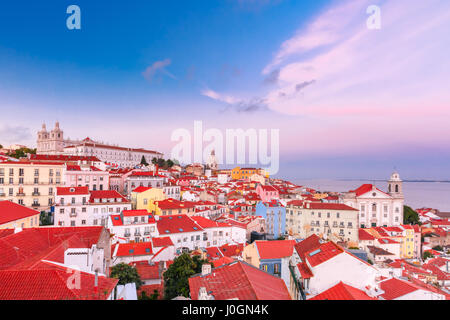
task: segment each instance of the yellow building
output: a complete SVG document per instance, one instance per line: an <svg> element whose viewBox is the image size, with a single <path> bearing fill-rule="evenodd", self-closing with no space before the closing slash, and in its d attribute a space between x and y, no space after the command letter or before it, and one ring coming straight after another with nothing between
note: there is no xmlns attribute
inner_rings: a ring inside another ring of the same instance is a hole
<svg viewBox="0 0 450 320"><path fill-rule="evenodd" d="M38 162L26 161L12 162L13 161L0 163L0 200L9 200L15 203L41 211L48 210L53 204L56 187L63 185L63 171L64 165L60 162Z"/></svg>
<svg viewBox="0 0 450 320"><path fill-rule="evenodd" d="M402 226L404 230L403 234L404 234L401 244L401 253L402 257L407 258L413 258L415 249L414 246L415 246L414 237L414 230L412 226L404 225L403 226Z"/></svg>
<svg viewBox="0 0 450 320"><path fill-rule="evenodd" d="M195 213L195 208L194 203L186 201L181 201L174 199L170 198L165 200L159 201L155 201L150 203L150 208L149 212L155 215L161 216L185 214L190 216Z"/></svg>
<svg viewBox="0 0 450 320"><path fill-rule="evenodd" d="M39 226L39 220L40 212L9 201L0 201L0 229L30 228Z"/></svg>
<svg viewBox="0 0 450 320"><path fill-rule="evenodd" d="M164 200L166 197L164 193L162 188L143 187L139 187L131 192L131 200L133 209L141 210L145 209L150 213L154 207L154 202Z"/></svg>
<svg viewBox="0 0 450 320"><path fill-rule="evenodd" d="M242 256L244 261L258 268L260 267L260 259L259 255L258 250L255 244L257 242L253 242L253 243L248 245L243 249Z"/></svg>
<svg viewBox="0 0 450 320"><path fill-rule="evenodd" d="M237 180L248 180L252 178L252 176L256 175L260 175L267 178L269 177L269 173L265 170L264 169L250 168L243 168L237 167L231 170L231 178Z"/></svg>
<svg viewBox="0 0 450 320"><path fill-rule="evenodd" d="M378 239L384 238L388 238L392 240L396 241L400 243L400 258L405 259L410 259L414 258L415 247L414 234L414 227L407 225L402 225L398 227L375 227L365 230Z"/></svg>

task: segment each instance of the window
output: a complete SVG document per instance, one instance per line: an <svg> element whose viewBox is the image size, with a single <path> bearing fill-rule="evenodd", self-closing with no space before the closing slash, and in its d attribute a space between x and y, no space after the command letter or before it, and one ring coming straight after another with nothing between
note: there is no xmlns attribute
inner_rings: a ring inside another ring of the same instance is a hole
<svg viewBox="0 0 450 320"><path fill-rule="evenodd" d="M280 268L281 270L281 268L280 264L276 263L278 264L274 264L274 274L276 274L280 275L281 273Z"/></svg>

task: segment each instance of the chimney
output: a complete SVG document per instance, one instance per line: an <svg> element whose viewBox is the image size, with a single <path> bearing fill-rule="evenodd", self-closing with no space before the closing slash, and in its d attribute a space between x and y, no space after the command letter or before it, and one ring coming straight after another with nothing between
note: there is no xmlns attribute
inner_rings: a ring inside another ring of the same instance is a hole
<svg viewBox="0 0 450 320"><path fill-rule="evenodd" d="M205 276L211 273L211 265L207 263L205 264L203 264L202 267L202 276Z"/></svg>

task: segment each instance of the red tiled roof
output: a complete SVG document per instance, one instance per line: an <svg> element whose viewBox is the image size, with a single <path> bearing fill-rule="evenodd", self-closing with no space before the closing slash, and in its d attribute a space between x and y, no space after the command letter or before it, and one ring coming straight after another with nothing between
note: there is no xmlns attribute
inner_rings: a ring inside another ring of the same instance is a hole
<svg viewBox="0 0 450 320"><path fill-rule="evenodd" d="M336 285L328 289L308 300L378 300L375 298L371 297L361 290L346 284L341 281Z"/></svg>
<svg viewBox="0 0 450 320"><path fill-rule="evenodd" d="M221 245L220 250L224 256L231 257L241 256L244 246L244 244L226 244L222 246Z"/></svg>
<svg viewBox="0 0 450 320"><path fill-rule="evenodd" d="M172 246L174 245L170 237L153 237L152 240L153 246L156 247L161 247Z"/></svg>
<svg viewBox="0 0 450 320"><path fill-rule="evenodd" d="M60 196L73 195L89 195L89 189L87 186L83 186L81 187L57 187L56 190L56 195Z"/></svg>
<svg viewBox="0 0 450 320"><path fill-rule="evenodd" d="M331 241L330 241L328 242L320 245L319 248L308 251L305 255L305 257L311 266L314 267L344 252L344 250L333 242Z"/></svg>
<svg viewBox="0 0 450 320"><path fill-rule="evenodd" d="M161 276L159 272L159 264L157 263L151 264L150 265L148 261L140 261L136 262L131 262L130 265L134 266L136 269L141 279L142 280L146 280L161 279Z"/></svg>
<svg viewBox="0 0 450 320"><path fill-rule="evenodd" d="M259 240L254 242L259 254L260 259L277 259L285 257L292 256L294 247L295 243L296 244L295 240L281 240L271 241Z"/></svg>
<svg viewBox="0 0 450 320"><path fill-rule="evenodd" d="M407 294L415 291L420 288L410 282L402 280L395 278L391 278L391 279L380 282L380 289L386 292L380 296L387 300L392 300L398 298Z"/></svg>
<svg viewBox="0 0 450 320"><path fill-rule="evenodd" d="M115 255L119 257L122 256L132 256L149 255L153 255L152 244L151 242L141 242L137 243L119 243L114 246L111 250L112 253L115 252ZM117 251L115 249L116 246L118 246Z"/></svg>
<svg viewBox="0 0 450 320"><path fill-rule="evenodd" d="M23 231L0 238L0 252L3 252L0 256L0 270L5 269L24 269L32 267L42 259L64 263L64 251L68 248L90 248L99 241L100 236L104 229L102 226L96 227L44 227L25 229Z"/></svg>
<svg viewBox="0 0 450 320"><path fill-rule="evenodd" d="M69 277L73 276L73 271L68 272L69 268L64 267L52 264L45 269L25 270L6 270L0 271L0 300L102 300L107 298L118 283L118 279L107 278L103 276L98 276L98 286L97 291L94 287L95 279L95 275L84 272L80 272L80 284L79 288L69 288L67 284L70 282Z"/></svg>
<svg viewBox="0 0 450 320"><path fill-rule="evenodd" d="M86 146L98 148L109 149L119 150L137 152L144 153L157 154L161 155L163 154L155 151L142 149L140 148L130 148L115 146L108 145L96 143L93 143L91 139L87 140L85 138L82 143L74 145L68 146L65 148L71 148L79 146Z"/></svg>
<svg viewBox="0 0 450 320"><path fill-rule="evenodd" d="M235 261L235 260L229 257L224 256L216 260L211 261L213 264L215 269L216 268L217 268L224 265L229 264Z"/></svg>
<svg viewBox="0 0 450 320"><path fill-rule="evenodd" d="M314 276L312 272L309 268L306 263L299 263L298 265L297 263L297 268L298 268L302 278L304 279L308 279L313 277Z"/></svg>
<svg viewBox="0 0 450 320"><path fill-rule="evenodd" d="M148 190L152 189L152 187L148 187L140 186L136 188L131 192L139 193L144 192Z"/></svg>
<svg viewBox="0 0 450 320"><path fill-rule="evenodd" d="M159 220L157 221L157 225L158 231L160 235L185 232L193 232L203 230L196 222L186 215L172 215L168 216L159 216Z"/></svg>
<svg viewBox="0 0 450 320"><path fill-rule="evenodd" d="M122 203L125 203L129 202L128 200L115 190L98 190L94 191L90 191L90 202L93 203L95 199L122 199Z"/></svg>
<svg viewBox="0 0 450 320"><path fill-rule="evenodd" d="M371 234L365 230L360 228L358 231L360 241L364 241L375 240L375 237Z"/></svg>
<svg viewBox="0 0 450 320"><path fill-rule="evenodd" d="M94 156L82 156L62 155L56 155L36 154L31 154L30 156L30 160L45 161L49 160L52 161L62 161L66 162L71 161L75 162L76 161L87 161L100 162L101 160Z"/></svg>
<svg viewBox="0 0 450 320"><path fill-rule="evenodd" d="M349 192L356 193L357 198L358 197L367 193L373 190L374 190L374 185L372 184L363 184L358 188L354 190L349 191ZM387 195L388 194L379 189L375 187L375 190L376 190L383 193Z"/></svg>
<svg viewBox="0 0 450 320"><path fill-rule="evenodd" d="M123 216L127 217L134 216L147 216L150 214L144 209L140 210L123 210L122 212Z"/></svg>
<svg viewBox="0 0 450 320"><path fill-rule="evenodd" d="M162 210L179 209L189 208L193 208L195 207L195 203L194 202L186 201L181 201L174 199L171 198L159 201L155 201L156 205Z"/></svg>
<svg viewBox="0 0 450 320"><path fill-rule="evenodd" d="M26 207L9 201L0 201L0 225L8 223L14 221L34 216L40 214L40 212Z"/></svg>
<svg viewBox="0 0 450 320"><path fill-rule="evenodd" d="M223 300L237 298L240 300L291 300L289 292L283 280L247 264L239 261L216 268L212 270L211 274L204 276L199 275L189 278L189 283L191 299L197 300L200 287L206 287L206 291L214 296L215 300Z"/></svg>
<svg viewBox="0 0 450 320"><path fill-rule="evenodd" d="M309 237L300 242L299 242L294 246L298 254L302 260L303 261L305 261L305 256L308 251L319 248L320 244L320 238L316 235L314 234Z"/></svg>

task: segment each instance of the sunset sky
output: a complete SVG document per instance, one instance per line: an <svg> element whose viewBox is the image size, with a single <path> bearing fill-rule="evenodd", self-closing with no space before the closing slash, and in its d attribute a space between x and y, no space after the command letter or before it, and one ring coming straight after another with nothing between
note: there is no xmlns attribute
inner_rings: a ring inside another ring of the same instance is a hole
<svg viewBox="0 0 450 320"><path fill-rule="evenodd" d="M58 119L67 138L90 138L132 147L155 149L168 154L175 143L170 141L171 133L178 128L193 130L194 120L202 120L205 128L280 129L280 178L352 178L375 179L388 178L395 166L403 178L450 179L450 0L375 0L303 1L295 0L99 1L43 1L8 1L0 11L0 144L6 146L13 143L35 146L36 134L44 121L51 130ZM66 7L76 3L81 9L81 30L68 30ZM365 24L369 16L365 11L371 4L381 7L381 30L369 30Z"/></svg>

